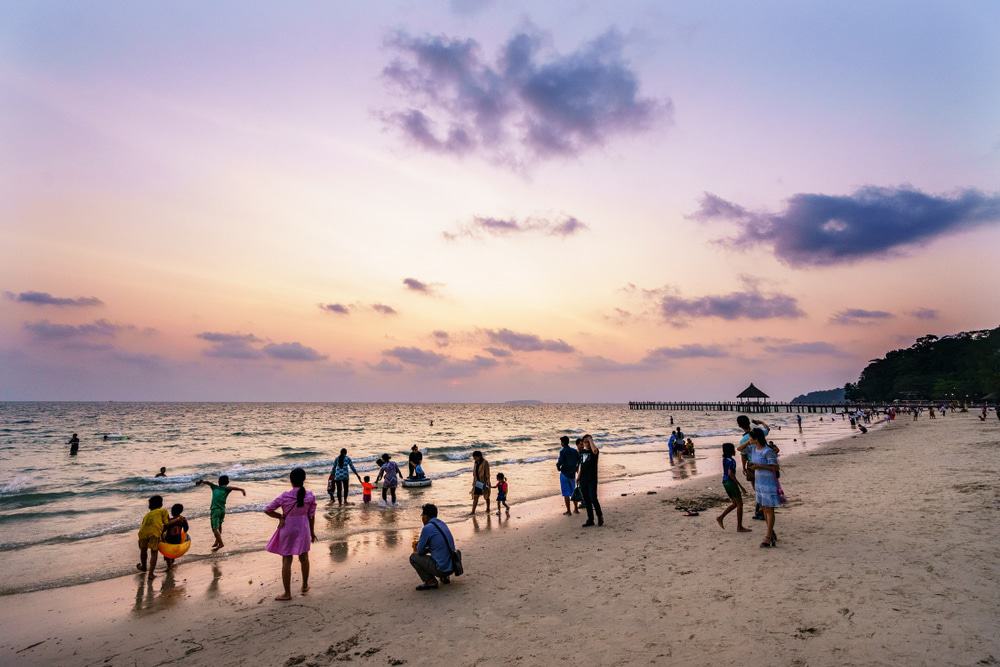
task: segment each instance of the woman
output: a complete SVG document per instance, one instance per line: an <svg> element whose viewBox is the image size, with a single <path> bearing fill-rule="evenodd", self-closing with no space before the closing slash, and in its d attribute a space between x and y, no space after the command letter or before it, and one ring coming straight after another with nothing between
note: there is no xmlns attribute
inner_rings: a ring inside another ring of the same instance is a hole
<svg viewBox="0 0 1000 667"><path fill-rule="evenodd" d="M382 455L380 462L380 470L375 482L376 486L383 479L382 494L382 498L383 504L387 503L387 496L391 495L393 506L397 505L396 492L401 471L396 463L390 460L391 456L387 453Z"/></svg>
<svg viewBox="0 0 1000 667"><path fill-rule="evenodd" d="M780 503L778 488L777 475L779 468L777 461L777 452L768 446L766 432L760 428L755 428L750 431L751 445L746 448L749 452L749 458L748 469L753 471L755 495L756 502L763 512L767 528L765 539L760 546L765 548L776 546L777 541L774 529L774 510Z"/></svg>
<svg viewBox="0 0 1000 667"><path fill-rule="evenodd" d="M335 459L328 483L328 492L332 501L334 497L334 485L336 489L336 497L338 505L351 504L348 502L349 484L349 474L353 472L360 483L361 479L351 459L347 454L347 449L345 448L340 450L340 455Z"/></svg>
<svg viewBox="0 0 1000 667"><path fill-rule="evenodd" d="M600 452L591 435L587 434L583 438L584 452L581 462L578 483L580 487L588 517L587 521L581 526L585 528L594 526L594 516L596 512L598 526L604 526L603 512L597 496L598 476L598 461Z"/></svg>
<svg viewBox="0 0 1000 667"><path fill-rule="evenodd" d="M291 570L293 556L298 556L302 573L302 595L306 594L308 590L309 564L308 553L311 543L317 540L314 527L316 504L315 495L304 488L306 473L302 468L294 468L289 477L292 488L275 498L265 509L266 515L279 520L278 527L266 547L268 551L282 556L282 579L284 594L274 599L281 601L290 600ZM282 512L275 511L280 507Z"/></svg>
<svg viewBox="0 0 1000 667"><path fill-rule="evenodd" d="M481 496L485 499L486 509L486 514L490 515L490 485L491 481L490 474L490 467L488 462L479 450L473 452L472 456L474 464L472 493L473 501L472 509L469 515L474 515Z"/></svg>

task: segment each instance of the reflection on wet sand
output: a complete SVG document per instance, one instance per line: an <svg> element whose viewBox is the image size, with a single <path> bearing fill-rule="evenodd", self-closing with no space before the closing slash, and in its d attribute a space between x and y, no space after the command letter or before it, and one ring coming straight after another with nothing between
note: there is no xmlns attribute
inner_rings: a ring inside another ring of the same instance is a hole
<svg viewBox="0 0 1000 667"><path fill-rule="evenodd" d="M329 548L330 555L332 560L338 562L343 562L347 560L349 553L348 541L335 541L330 543Z"/></svg>
<svg viewBox="0 0 1000 667"><path fill-rule="evenodd" d="M133 612L138 614L167 609L174 606L186 596L184 583L178 585L174 571L170 570L163 573L162 577L150 579L140 574L136 591ZM162 582L158 592L154 588L155 582Z"/></svg>
<svg viewBox="0 0 1000 667"><path fill-rule="evenodd" d="M211 565L212 574L212 578L206 590L206 594L208 598L216 597L219 592L219 581L222 576L222 570L219 561L213 561Z"/></svg>
<svg viewBox="0 0 1000 667"><path fill-rule="evenodd" d="M684 459L677 465L671 469L673 479L678 480L684 480L698 475L696 460L692 458L690 459Z"/></svg>

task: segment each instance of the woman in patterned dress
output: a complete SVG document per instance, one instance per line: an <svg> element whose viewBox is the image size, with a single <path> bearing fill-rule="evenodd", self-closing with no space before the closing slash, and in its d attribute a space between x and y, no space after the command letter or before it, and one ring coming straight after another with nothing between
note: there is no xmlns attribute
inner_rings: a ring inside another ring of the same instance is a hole
<svg viewBox="0 0 1000 667"><path fill-rule="evenodd" d="M756 502L761 508L765 518L767 529L766 536L760 547L775 547L777 542L774 530L774 509L781 504L778 491L777 474L779 469L776 452L767 445L767 435L762 428L755 428L750 431L751 446L747 448L750 454L750 461L747 467L754 471L754 483Z"/></svg>

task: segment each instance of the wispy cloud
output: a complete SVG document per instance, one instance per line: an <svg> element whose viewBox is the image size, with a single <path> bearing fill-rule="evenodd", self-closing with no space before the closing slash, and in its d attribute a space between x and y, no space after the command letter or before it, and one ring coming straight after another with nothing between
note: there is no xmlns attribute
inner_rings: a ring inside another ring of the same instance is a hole
<svg viewBox="0 0 1000 667"><path fill-rule="evenodd" d="M24 328L36 341L67 341L84 338L103 337L113 337L125 329L136 329L130 325L122 325L113 323L103 319L99 319L91 323L78 325L73 325L54 323L44 320L24 323Z"/></svg>
<svg viewBox="0 0 1000 667"><path fill-rule="evenodd" d="M432 295L436 294L439 285L422 281L411 277L403 279L403 284L406 289L410 291L426 295Z"/></svg>
<svg viewBox="0 0 1000 667"><path fill-rule="evenodd" d="M831 323L842 325L872 324L878 321L883 321L895 317L892 313L881 310L869 310L857 308L848 308L835 313L830 319Z"/></svg>
<svg viewBox="0 0 1000 667"><path fill-rule="evenodd" d="M484 348L484 351L495 357L502 358L509 357L513 354L511 350L497 347L492 346Z"/></svg>
<svg viewBox="0 0 1000 667"><path fill-rule="evenodd" d="M17 293L6 291L4 293L5 297L16 302L32 305L41 306L72 307L93 307L103 305L103 301L96 297L56 297L47 292L33 291L28 291Z"/></svg>
<svg viewBox="0 0 1000 667"><path fill-rule="evenodd" d="M297 342L285 342L283 343L271 343L263 346L262 351L267 356L272 358L286 361L307 362L311 362L322 361L328 357L320 353L314 349Z"/></svg>
<svg viewBox="0 0 1000 667"><path fill-rule="evenodd" d="M792 266L832 265L885 256L927 243L938 237L983 225L1000 222L1000 194L988 194L969 188L950 196L930 195L910 187L891 188L867 186L849 195L796 194L789 198L784 210L776 213L752 211L708 192L702 197L699 210L689 216L700 221L720 220L735 224L738 230L736 237L723 241L730 245L768 244L779 259Z"/></svg>
<svg viewBox="0 0 1000 667"><path fill-rule="evenodd" d="M908 313L912 317L923 320L933 320L938 318L940 314L938 310L929 308L918 308Z"/></svg>
<svg viewBox="0 0 1000 667"><path fill-rule="evenodd" d="M676 325L684 325L687 319L700 318L718 318L726 320L748 319L755 320L789 318L799 318L805 315L794 296L782 293L762 291L757 281L745 277L743 281L744 285L742 290L721 294L687 298L674 293L669 292L660 297L659 307L660 313L665 320Z"/></svg>
<svg viewBox="0 0 1000 667"><path fill-rule="evenodd" d="M401 346L382 351L384 356L431 373L435 376L445 378L460 378L473 376L484 370L492 368L498 365L496 359L476 355L470 359L457 359L435 352L414 347Z"/></svg>
<svg viewBox="0 0 1000 667"><path fill-rule="evenodd" d="M379 314L388 316L397 315L398 311L394 308L388 305L379 303L376 303L371 305L372 310Z"/></svg>
<svg viewBox="0 0 1000 667"><path fill-rule="evenodd" d="M560 353L571 353L575 351L574 347L561 339L544 339L537 335L529 333L521 333L505 328L497 330L486 330L485 332L490 342L497 346L504 347L510 350L524 352L546 351Z"/></svg>
<svg viewBox="0 0 1000 667"><path fill-rule="evenodd" d="M677 346L667 346L650 349L643 358L636 362L621 362L602 356L584 356L580 358L579 370L592 373L643 372L659 370L668 366L672 361L677 360L700 358L724 358L729 356L729 352L720 345L685 344Z"/></svg>
<svg viewBox="0 0 1000 667"><path fill-rule="evenodd" d="M447 347L450 343L450 334L446 331L440 330L436 330L432 332L432 337L435 343L439 347Z"/></svg>
<svg viewBox="0 0 1000 667"><path fill-rule="evenodd" d="M350 307L340 303L322 303L318 305L320 309L326 312L338 315L350 315Z"/></svg>
<svg viewBox="0 0 1000 667"><path fill-rule="evenodd" d="M443 237L449 240L456 240L462 238L481 239L487 236L496 237L506 237L536 235L564 238L577 234L588 229L587 225L571 215L556 219L550 219L538 217L521 220L513 218L500 218L485 216L475 216L471 221L460 226L453 231L442 232Z"/></svg>
<svg viewBox="0 0 1000 667"><path fill-rule="evenodd" d="M828 342L822 341L814 341L812 342L793 342L773 344L765 346L764 350L772 354L785 355L813 355L844 356L845 353L838 347Z"/></svg>
<svg viewBox="0 0 1000 667"><path fill-rule="evenodd" d="M494 62L487 61L477 40L435 35L413 36L401 30L387 39L386 45L396 56L383 70L383 77L404 100L404 107L381 112L382 119L401 133L411 144L428 151L453 155L479 154L494 162L515 165L548 158L574 156L605 143L614 136L639 132L673 115L670 99L659 100L641 95L638 76L624 57L624 38L614 29L564 55L542 49L547 37L531 27L515 33L502 45Z"/></svg>

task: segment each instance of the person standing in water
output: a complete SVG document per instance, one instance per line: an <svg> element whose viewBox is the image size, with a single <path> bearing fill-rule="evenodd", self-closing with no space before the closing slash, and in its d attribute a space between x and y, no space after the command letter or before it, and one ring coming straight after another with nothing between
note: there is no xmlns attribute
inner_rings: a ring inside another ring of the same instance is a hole
<svg viewBox="0 0 1000 667"><path fill-rule="evenodd" d="M80 441L77 433L73 433L69 441L66 443L70 445L70 450L69 455L73 456L77 455L79 447Z"/></svg>
<svg viewBox="0 0 1000 667"><path fill-rule="evenodd" d="M412 479L415 475L415 471L416 467L421 465L423 457L423 453L419 451L418 445L414 444L411 448L408 458L408 477Z"/></svg>
<svg viewBox="0 0 1000 667"><path fill-rule="evenodd" d="M472 494L473 498L473 504L470 514L474 515L481 496L485 499L486 509L487 516L490 512L490 490L491 486L490 467L488 462L479 450L473 452L472 457L474 462Z"/></svg>
<svg viewBox="0 0 1000 667"><path fill-rule="evenodd" d="M595 525L594 516L596 512L598 526L604 526L603 512L598 499L598 461L600 452L591 435L587 434L583 438L584 454L581 462L578 482L580 486L588 518L582 527L590 527Z"/></svg>
<svg viewBox="0 0 1000 667"><path fill-rule="evenodd" d="M798 429L801 434L802 430L802 419L801 414L797 414L796 416L797 426L798 424Z"/></svg>
<svg viewBox="0 0 1000 667"><path fill-rule="evenodd" d="M302 468L296 468L291 471L289 478L292 488L277 496L264 510L267 515L278 520L278 526L266 547L267 551L282 556L282 574L283 594L275 598L278 602L291 600L291 568L293 558L297 556L299 560L302 574L302 586L301 591L304 596L309 590L308 582L310 566L308 555L312 542L316 542L315 523L316 500L313 493L305 489L304 485L306 474Z"/></svg>
<svg viewBox="0 0 1000 667"><path fill-rule="evenodd" d="M338 505L349 505L348 498L349 491L350 473L353 473L360 483L361 479L351 459L347 454L347 448L342 448L339 455L335 460L328 481L328 490L331 500L333 500L335 490Z"/></svg>

